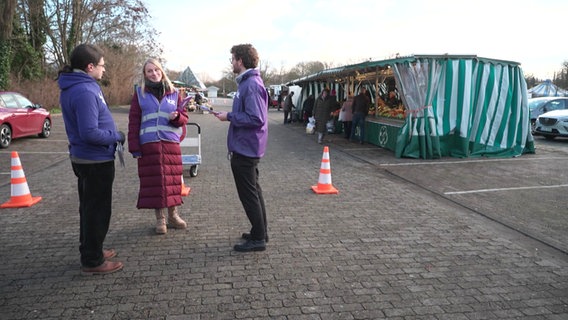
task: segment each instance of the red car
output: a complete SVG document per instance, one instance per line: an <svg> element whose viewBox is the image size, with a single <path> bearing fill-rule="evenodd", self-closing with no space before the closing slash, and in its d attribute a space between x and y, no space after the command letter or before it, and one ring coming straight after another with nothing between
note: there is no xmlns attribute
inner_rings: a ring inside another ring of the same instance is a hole
<svg viewBox="0 0 568 320"><path fill-rule="evenodd" d="M13 139L27 136L38 135L43 138L49 137L51 132L51 121L50 112L43 108L38 104L33 104L30 100L18 93L14 92L0 92L0 148L7 148Z"/></svg>

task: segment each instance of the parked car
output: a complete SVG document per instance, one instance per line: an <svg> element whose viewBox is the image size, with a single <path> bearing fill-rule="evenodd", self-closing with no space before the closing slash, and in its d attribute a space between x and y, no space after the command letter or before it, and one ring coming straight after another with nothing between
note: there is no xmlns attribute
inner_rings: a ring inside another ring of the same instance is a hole
<svg viewBox="0 0 568 320"><path fill-rule="evenodd" d="M557 137L568 137L568 109L561 110L556 110L548 112L543 114L538 117L535 126L535 132L540 135L544 136L546 139L551 140Z"/></svg>
<svg viewBox="0 0 568 320"><path fill-rule="evenodd" d="M9 147L13 139L34 135L38 135L43 138L49 137L51 133L51 119L50 112L43 108L38 104L33 103L21 94L14 92L0 92L0 148L5 148Z"/></svg>
<svg viewBox="0 0 568 320"><path fill-rule="evenodd" d="M236 92L231 92L227 94L227 98L228 97L232 99L234 99L235 95L236 97Z"/></svg>
<svg viewBox="0 0 568 320"><path fill-rule="evenodd" d="M528 99L528 104L530 112L531 126L534 135L536 134L535 129L535 124L538 117L540 115L550 111L564 109L568 109L568 97L540 97L536 98Z"/></svg>

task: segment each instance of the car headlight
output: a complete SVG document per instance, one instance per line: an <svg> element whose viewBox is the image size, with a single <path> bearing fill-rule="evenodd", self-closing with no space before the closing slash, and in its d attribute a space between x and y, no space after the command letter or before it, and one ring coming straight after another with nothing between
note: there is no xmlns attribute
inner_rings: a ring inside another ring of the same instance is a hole
<svg viewBox="0 0 568 320"><path fill-rule="evenodd" d="M559 117L558 120L558 121L563 122L568 122L568 116L561 116L563 117Z"/></svg>

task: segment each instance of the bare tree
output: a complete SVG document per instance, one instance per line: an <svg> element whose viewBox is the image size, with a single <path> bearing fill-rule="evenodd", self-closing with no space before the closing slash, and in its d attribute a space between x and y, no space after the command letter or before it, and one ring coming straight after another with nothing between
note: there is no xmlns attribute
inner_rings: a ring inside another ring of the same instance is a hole
<svg viewBox="0 0 568 320"><path fill-rule="evenodd" d="M561 70L556 73L554 83L559 87L564 89L568 89L568 60L567 60L563 62Z"/></svg>
<svg viewBox="0 0 568 320"><path fill-rule="evenodd" d="M259 69L261 77L262 78L264 83L266 84L268 81L270 77L270 63L266 61L262 60L260 61L259 62L258 69Z"/></svg>
<svg viewBox="0 0 568 320"><path fill-rule="evenodd" d="M10 43L12 31L13 18L16 10L16 0L4 0L0 2L0 72L0 89L7 89L9 82L10 67L11 53L11 47Z"/></svg>
<svg viewBox="0 0 568 320"><path fill-rule="evenodd" d="M83 43L91 43L100 46L105 52L106 73L101 83L109 104L129 103L133 85L140 76L141 64L147 56L159 56L162 48L156 44L156 33L150 24L150 16L142 0L19 0L21 21L20 25L24 29L30 44L42 52L41 56L44 62L44 69L54 72L69 62L69 54L76 45ZM20 54L21 59L28 58L29 54ZM38 65L22 63L20 65Z"/></svg>
<svg viewBox="0 0 568 320"><path fill-rule="evenodd" d="M317 61L313 61L309 62L301 62L299 63L294 67L290 70L291 75L296 77L297 78L298 78L310 75L326 69L326 65L324 63Z"/></svg>
<svg viewBox="0 0 568 320"><path fill-rule="evenodd" d="M9 40L12 32L12 26L13 18L15 13L17 1L15 0L5 0L0 3L0 40Z"/></svg>
<svg viewBox="0 0 568 320"><path fill-rule="evenodd" d="M148 55L160 53L160 49L155 42L155 33L150 28L148 11L141 0L46 0L46 14L48 25L46 32L49 40L46 45L47 60L59 66L68 63L70 51L77 45L81 43L90 43L125 46L132 45L138 45Z"/></svg>
<svg viewBox="0 0 568 320"><path fill-rule="evenodd" d="M156 43L157 34L150 22L150 16L143 0L0 0L0 35L0 86L6 88L10 73L15 82L11 87L25 90L31 94L40 93L42 101L47 96L43 93L53 91L53 75L64 65L69 63L69 54L74 47L81 43L91 43L100 46L105 52L106 74L101 84L110 104L129 102L132 92L133 84L140 79L142 62L149 56L161 56L161 46ZM45 90L30 90L31 86ZM50 101L49 106L58 103Z"/></svg>
<svg viewBox="0 0 568 320"><path fill-rule="evenodd" d="M11 73L17 82L23 79L37 79L43 76L45 68L43 49L46 39L45 35L46 21L43 11L44 0L19 0L16 10L15 20L13 26L11 45L13 53L10 63Z"/></svg>
<svg viewBox="0 0 568 320"><path fill-rule="evenodd" d="M221 88L222 95L223 94L237 90L237 85L235 81L235 75L231 66L227 66L223 71L222 74L223 74L221 79L215 82L209 83L206 82L208 81L203 81L206 86L214 85L220 88Z"/></svg>
<svg viewBox="0 0 568 320"><path fill-rule="evenodd" d="M45 0L20 0L19 10L19 14L21 18L21 26L24 30L27 36L29 43L34 50L41 53L43 51L43 47L46 41L45 31L47 27L47 22L44 12Z"/></svg>
<svg viewBox="0 0 568 320"><path fill-rule="evenodd" d="M102 46L105 53L105 63L106 71L102 81L103 91L108 102L114 105L119 105L130 104L130 99L134 90L134 84L140 80L143 60L137 47L129 45L125 46Z"/></svg>

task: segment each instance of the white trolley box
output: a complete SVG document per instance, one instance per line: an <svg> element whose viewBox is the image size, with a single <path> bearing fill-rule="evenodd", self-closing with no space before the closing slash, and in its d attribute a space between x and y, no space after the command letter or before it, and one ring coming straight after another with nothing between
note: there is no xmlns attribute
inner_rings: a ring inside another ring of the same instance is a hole
<svg viewBox="0 0 568 320"><path fill-rule="evenodd" d="M186 128L186 135L184 139L180 143L182 158L182 163L184 170L188 167L190 176L193 177L197 176L198 172L198 168L202 161L201 156L201 130L200 126L196 123L187 123ZM193 151L198 153L189 153Z"/></svg>

